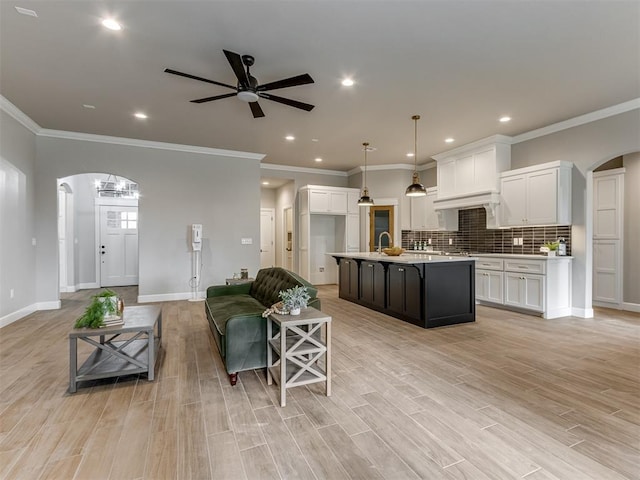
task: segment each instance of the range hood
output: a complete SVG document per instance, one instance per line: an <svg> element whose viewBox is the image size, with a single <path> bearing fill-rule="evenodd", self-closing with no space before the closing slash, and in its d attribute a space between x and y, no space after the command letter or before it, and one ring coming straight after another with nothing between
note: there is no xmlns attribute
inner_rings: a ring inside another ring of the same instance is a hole
<svg viewBox="0 0 640 480"><path fill-rule="evenodd" d="M500 194L496 191L486 191L449 197L442 199L438 199L434 200L434 207L436 211L452 209L458 210L463 209L483 207L487 210L487 216L495 216L495 211L497 206L500 202Z"/></svg>

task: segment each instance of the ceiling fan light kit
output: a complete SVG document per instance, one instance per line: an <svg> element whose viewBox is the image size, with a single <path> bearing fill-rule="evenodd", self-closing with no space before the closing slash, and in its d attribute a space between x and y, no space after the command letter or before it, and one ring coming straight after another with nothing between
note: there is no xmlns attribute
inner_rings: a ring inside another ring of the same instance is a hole
<svg viewBox="0 0 640 480"><path fill-rule="evenodd" d="M420 118L420 115L413 115L411 120L414 120L414 171L412 177L412 184L408 186L405 192L406 196L413 197L426 196L426 189L423 184L420 183L419 175L417 169L417 122Z"/></svg>
<svg viewBox="0 0 640 480"><path fill-rule="evenodd" d="M235 90L235 93L231 93L191 100L192 103L203 103L235 96L244 102L248 103L254 118L264 117L265 115L257 100L262 98L307 111L312 111L314 105L270 94L268 91L313 83L312 77L307 73L265 84L259 84L257 79L250 74L250 67L256 62L252 55L240 55L234 52L223 50L226 57L237 79L237 85L235 86L197 76L167 68L164 72L216 85Z"/></svg>
<svg viewBox="0 0 640 480"><path fill-rule="evenodd" d="M363 186L363 190L362 195L358 201L358 205L361 207L371 206L375 205L373 199L369 196L369 192L367 186L366 178L367 168L367 152L369 148L369 142L363 142L364 158L364 169Z"/></svg>

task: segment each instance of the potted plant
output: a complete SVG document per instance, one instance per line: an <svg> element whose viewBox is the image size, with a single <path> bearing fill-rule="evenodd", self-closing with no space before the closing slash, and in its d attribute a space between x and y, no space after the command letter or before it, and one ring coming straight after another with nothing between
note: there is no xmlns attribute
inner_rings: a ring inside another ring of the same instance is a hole
<svg viewBox="0 0 640 480"><path fill-rule="evenodd" d="M293 315L299 315L302 308L306 308L310 299L310 296L307 291L307 288L303 286L298 286L279 292L279 296L282 300L284 310Z"/></svg>
<svg viewBox="0 0 640 480"><path fill-rule="evenodd" d="M556 253L559 247L559 242L555 241L557 242L548 242L543 245L540 249L541 252L545 253L549 256L556 256Z"/></svg>
<svg viewBox="0 0 640 480"><path fill-rule="evenodd" d="M121 313L120 308L121 303L116 293L108 289L100 293L92 296L92 300L82 316L75 323L74 328L98 328L104 325L105 318L115 319L120 317Z"/></svg>

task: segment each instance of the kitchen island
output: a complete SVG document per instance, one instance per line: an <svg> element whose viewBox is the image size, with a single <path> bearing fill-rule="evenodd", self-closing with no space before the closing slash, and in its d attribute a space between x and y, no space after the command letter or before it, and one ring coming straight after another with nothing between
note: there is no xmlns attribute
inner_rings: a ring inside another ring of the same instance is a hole
<svg viewBox="0 0 640 480"><path fill-rule="evenodd" d="M337 261L339 269L339 297L381 312L424 328L431 328L475 321L475 259L470 257L421 254L405 254L398 256L393 256L372 252L327 253Z"/></svg>

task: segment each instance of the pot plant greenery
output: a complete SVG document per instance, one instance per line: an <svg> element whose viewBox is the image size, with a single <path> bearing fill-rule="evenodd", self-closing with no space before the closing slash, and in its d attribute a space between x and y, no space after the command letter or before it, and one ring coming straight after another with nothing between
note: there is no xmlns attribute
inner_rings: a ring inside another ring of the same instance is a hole
<svg viewBox="0 0 640 480"><path fill-rule="evenodd" d="M550 256L555 256L557 251L559 247L559 242L555 241L553 242L548 242L544 244L543 245L540 249L541 252L546 253Z"/></svg>
<svg viewBox="0 0 640 480"><path fill-rule="evenodd" d="M307 307L310 296L305 286L296 286L279 292L279 296L282 300L284 310L293 315L299 314L301 309Z"/></svg>
<svg viewBox="0 0 640 480"><path fill-rule="evenodd" d="M116 293L111 290L107 289L102 292L93 296L91 302L81 317L75 323L74 328L98 328L104 325L104 321L105 317L117 317L120 312L118 310L118 297Z"/></svg>

